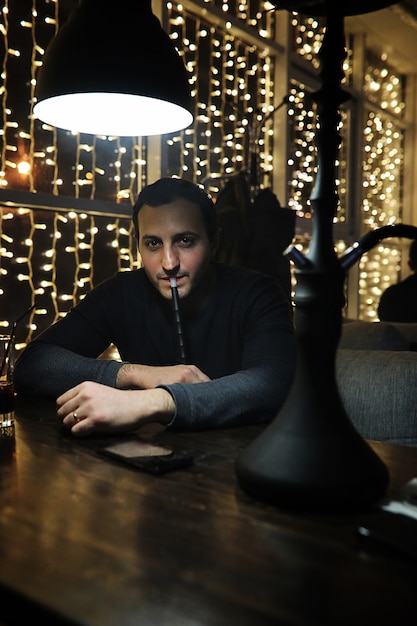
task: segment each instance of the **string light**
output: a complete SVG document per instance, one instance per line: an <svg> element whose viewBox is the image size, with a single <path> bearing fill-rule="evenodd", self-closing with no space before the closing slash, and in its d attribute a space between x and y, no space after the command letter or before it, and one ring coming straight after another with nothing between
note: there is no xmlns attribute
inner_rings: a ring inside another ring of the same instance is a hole
<svg viewBox="0 0 417 626"><path fill-rule="evenodd" d="M179 47L182 52L185 64L195 73L199 68L208 67L209 84L197 80L194 93L196 105L194 127L167 139L167 175L182 176L186 174L199 184L204 184L206 189L215 197L225 177L249 168L250 129L274 107L274 73L275 65L273 56L265 51L264 45L257 46L234 35L232 22L225 22L223 26L211 24L209 12L206 18L198 17L183 5L170 2L168 6L168 18L172 37L183 44ZM228 2L205 2L214 5L221 10L236 17L257 30L259 38L267 33L272 37L275 32L276 14L258 11L262 2L239 2L235 8ZM270 128L261 128L259 135L259 166L262 178L261 185L271 185L272 164L270 159L274 148L274 136ZM195 47L187 45L188 39L194 39Z"/></svg>
<svg viewBox="0 0 417 626"><path fill-rule="evenodd" d="M402 221L402 176L404 165L404 104L405 78L389 66L386 55L379 56L367 49L363 91L371 102L379 108L369 110L364 130L363 189L363 222L367 230ZM387 242L375 248L362 257L360 264L360 317L371 321L377 319L377 308L381 294L389 285L397 282L401 266L401 251L397 243Z"/></svg>

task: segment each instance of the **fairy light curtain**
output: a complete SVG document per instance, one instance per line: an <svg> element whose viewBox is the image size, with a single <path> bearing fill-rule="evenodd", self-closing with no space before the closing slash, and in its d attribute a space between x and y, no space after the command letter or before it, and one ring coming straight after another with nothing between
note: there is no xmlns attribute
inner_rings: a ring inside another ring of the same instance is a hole
<svg viewBox="0 0 417 626"><path fill-rule="evenodd" d="M337 186L340 204L335 221L336 225L348 224L352 213L360 211L360 232L356 234L357 238L372 229L402 221L403 197L404 147L406 126L404 119L406 77L389 64L387 56L366 49L363 61L363 72L360 76L364 98L364 109L356 109L356 119L362 122L364 129L361 146L352 145L351 101L341 107L341 122L340 131L342 142L339 156ZM291 139L288 155L288 161L291 172L290 177L289 205L297 212L298 217L308 221L311 217L309 200L313 187L316 174L316 164L314 143L315 127L314 106L311 100L312 87L291 79L292 105L289 110ZM363 256L359 265L359 289L356 284L352 288L359 291L358 318L372 321L377 320L377 308L382 291L390 284L398 281L401 262L401 248L397 241L385 240ZM294 52L301 58L309 62L314 69L318 68L317 54L320 48L323 30L315 18L293 14L292 20ZM362 200L360 206L353 205L353 198L349 197L350 177L348 156L354 154L362 161ZM353 83L353 55L359 52L355 49L355 38L346 36L347 54L343 67L345 75L344 82L347 88ZM308 248L309 238L305 234L297 236L297 245L301 250ZM342 239L335 242L339 255L346 247L346 242Z"/></svg>
<svg viewBox="0 0 417 626"><path fill-rule="evenodd" d="M405 96L406 78L400 74L389 64L386 56L380 57L368 50L366 54L364 80L363 88L368 100L364 132L363 157L363 203L362 212L364 231L385 225L402 222L403 198L404 145L406 132L405 115ZM360 280L359 285L360 305L360 318L372 321L377 319L377 309L382 292L390 285L398 281L401 264L401 248L394 240L383 240L380 244L363 256L360 263Z"/></svg>
<svg viewBox="0 0 417 626"><path fill-rule="evenodd" d="M269 2L253 1L239 2L204 2L209 6L220 9L224 17L221 24L213 24L209 9L202 18L193 10L193 2L168 3L168 32L183 53L183 59L190 74L194 89L195 107L195 121L193 126L167 138L164 169L168 175L186 176L201 184L215 196L228 176L248 169L251 149L256 141L259 158L259 170L263 183L270 184L272 175L273 131L271 124L265 126L261 122L275 107L274 58L268 51L265 39L274 41L276 13L268 11ZM243 22L252 32L250 41L240 32L238 36L229 20L230 16ZM254 43L255 36L259 43Z"/></svg>
<svg viewBox="0 0 417 626"><path fill-rule="evenodd" d="M32 113L36 73L48 44L60 26L67 18L74 3L62 0L4 0L0 16L0 42L3 62L0 89L2 116L0 131L1 166L0 171L0 232L0 329L7 332L10 322L23 310L37 301L28 328L20 328L17 337L18 350L37 333L62 316L96 284L114 272L128 270L138 264L135 242L130 222L131 205L146 179L147 143L143 138L102 137L69 132L53 128L34 119ZM16 191L33 194L34 208L24 202L6 206L6 202L14 200ZM65 198L70 208L72 198L74 210L58 210L60 198ZM87 201L88 210L78 210L77 200ZM37 199L48 193L48 206L44 207ZM104 201L107 211L97 210L96 201Z"/></svg>
<svg viewBox="0 0 417 626"><path fill-rule="evenodd" d="M316 157L315 134L317 121L315 113L315 105L311 96L313 87L291 78L290 83L291 104L288 110L290 129L290 140L288 150L288 162L290 169L290 175L289 206L297 212L298 217L311 219L311 206L310 199L316 177ZM316 72L319 68L319 54L323 38L324 30L316 18L293 14L291 18L293 52L302 60L308 62ZM335 222L345 222L347 218L347 154L349 150L349 108L342 106L340 111L341 123L339 130L342 140L339 153L338 173L336 184L340 202ZM353 42L346 36L347 53L343 66L344 75L343 84L349 86L352 73L352 52Z"/></svg>
<svg viewBox="0 0 417 626"><path fill-rule="evenodd" d="M152 157L146 140L72 134L40 124L31 114L36 73L46 47L73 4L67 0L4 0L0 16L0 43L3 61L0 88L2 119L0 126L0 193L19 191L94 202L103 200L119 207L119 211L102 212L58 209L53 207L2 206L0 213L0 329L5 330L11 318L35 300L38 305L31 318L27 336L17 336L20 345L62 315L95 284L115 271L132 269L138 261L130 223L130 205L147 179L147 164ZM270 186L274 173L273 152L279 139L273 136L273 118L264 123L265 116L276 106L274 77L276 54L293 54L309 64L314 77L322 33L318 20L292 14L293 51L266 51L265 41L274 39L277 20L288 19L287 12L268 11L269 4L260 0L190 2L166 2L163 23L181 52L190 77L195 98L195 122L188 130L161 137L161 175L187 176L217 196L224 177L248 167L248 158L255 137L257 143L261 186ZM404 81L385 59L368 53L363 88L367 102L362 161L364 174L362 224L363 230L401 220L404 128ZM313 86L292 78L290 83L291 103L287 110L290 133L288 148L288 203L305 223L310 222L309 199L315 174L314 117L310 96ZM400 256L396 247L383 245L362 258L360 282L360 317L373 318L378 297L385 284L397 274ZM346 154L350 147L350 109L342 111L342 146L337 187L342 201L336 221L342 224L349 220L348 176ZM348 86L351 79L354 40L348 40L349 53L344 66ZM308 245L308 236L299 238L300 247ZM341 250L346 243L338 241Z"/></svg>

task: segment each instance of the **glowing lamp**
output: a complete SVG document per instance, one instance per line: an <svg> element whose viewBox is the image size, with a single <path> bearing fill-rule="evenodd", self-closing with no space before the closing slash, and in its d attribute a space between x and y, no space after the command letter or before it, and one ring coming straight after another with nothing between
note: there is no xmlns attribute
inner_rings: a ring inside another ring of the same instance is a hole
<svg viewBox="0 0 417 626"><path fill-rule="evenodd" d="M190 125L193 120L191 95L185 67L179 54L168 34L163 30L157 17L153 15L150 1L119 0L115 9L111 10L100 0L82 0L52 40L46 51L43 64L38 71L35 98L34 115L42 121L56 127L76 132L116 136L136 136L160 134L178 131Z"/></svg>

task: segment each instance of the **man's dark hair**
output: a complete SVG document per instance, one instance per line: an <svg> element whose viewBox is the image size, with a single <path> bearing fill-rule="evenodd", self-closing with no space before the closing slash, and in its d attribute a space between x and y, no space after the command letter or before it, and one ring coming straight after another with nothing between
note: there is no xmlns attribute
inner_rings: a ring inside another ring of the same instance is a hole
<svg viewBox="0 0 417 626"><path fill-rule="evenodd" d="M417 240L413 240L410 246L409 251L409 260L411 265L415 272L417 269Z"/></svg>
<svg viewBox="0 0 417 626"><path fill-rule="evenodd" d="M216 239L217 235L217 215L214 203L210 197L205 191L189 180L176 178L165 177L143 188L133 208L133 214L132 218L136 237L139 241L138 222L138 213L143 205L147 205L153 207L157 207L164 204L168 204L178 199L185 199L199 206L209 240L212 244Z"/></svg>

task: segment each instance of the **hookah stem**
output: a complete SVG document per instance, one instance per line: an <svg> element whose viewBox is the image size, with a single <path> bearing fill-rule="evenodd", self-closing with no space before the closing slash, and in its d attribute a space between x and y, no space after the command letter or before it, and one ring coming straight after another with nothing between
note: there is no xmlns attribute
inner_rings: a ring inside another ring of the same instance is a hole
<svg viewBox="0 0 417 626"><path fill-rule="evenodd" d="M11 350L16 332L16 328L19 322L23 320L35 307L36 303L30 307L18 318L14 321L12 325L12 329L7 347L5 351L4 357L1 366L0 373L1 377Z"/></svg>
<svg viewBox="0 0 417 626"><path fill-rule="evenodd" d="M170 278L170 282L175 320L180 353L180 361L183 365L187 362L185 353L184 340L182 329L181 318L180 314L178 293L176 279L174 278Z"/></svg>

